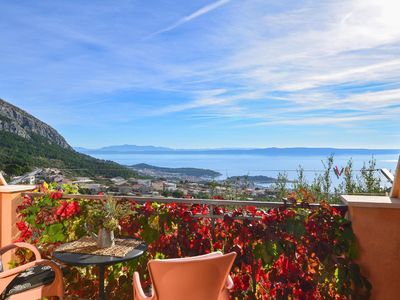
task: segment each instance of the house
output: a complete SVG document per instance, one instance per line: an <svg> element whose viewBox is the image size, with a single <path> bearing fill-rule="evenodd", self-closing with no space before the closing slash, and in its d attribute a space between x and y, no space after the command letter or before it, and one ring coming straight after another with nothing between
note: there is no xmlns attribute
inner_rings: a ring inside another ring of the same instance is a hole
<svg viewBox="0 0 400 300"><path fill-rule="evenodd" d="M177 185L174 183L168 182L164 182L164 187L163 185L164 190L169 191L175 191L177 189Z"/></svg>
<svg viewBox="0 0 400 300"><path fill-rule="evenodd" d="M132 191L134 191L136 193L141 193L139 194L145 193L149 193L151 190L151 188L143 185L141 184L133 184L132 186L131 184Z"/></svg>
<svg viewBox="0 0 400 300"><path fill-rule="evenodd" d="M58 175L51 176L51 180L54 182L60 183L63 182L64 178L65 177L61 174L56 174Z"/></svg>
<svg viewBox="0 0 400 300"><path fill-rule="evenodd" d="M87 177L77 177L75 181L72 181L72 184L83 184L92 183L93 181L93 180Z"/></svg>
<svg viewBox="0 0 400 300"><path fill-rule="evenodd" d="M116 178L112 178L111 181L116 185L123 185L127 183L127 180L123 179L125 178L119 177L114 177Z"/></svg>
<svg viewBox="0 0 400 300"><path fill-rule="evenodd" d="M163 191L164 187L164 182L159 180L157 181L153 181L151 184L152 189L155 191Z"/></svg>
<svg viewBox="0 0 400 300"><path fill-rule="evenodd" d="M113 185L120 186L127 185L128 183L129 182L125 179L121 177L114 177L116 178L112 178L111 181L115 184Z"/></svg>
<svg viewBox="0 0 400 300"><path fill-rule="evenodd" d="M103 190L101 184L95 183L84 183L79 185L80 188L88 190L91 194L97 194L101 191Z"/></svg>
<svg viewBox="0 0 400 300"><path fill-rule="evenodd" d="M150 188L152 185L152 181L149 179L137 179L137 183L141 185L146 186Z"/></svg>
<svg viewBox="0 0 400 300"><path fill-rule="evenodd" d="M117 189L119 194L128 194L132 193L133 190L131 185L126 185L120 184L122 185L119 185L115 188Z"/></svg>

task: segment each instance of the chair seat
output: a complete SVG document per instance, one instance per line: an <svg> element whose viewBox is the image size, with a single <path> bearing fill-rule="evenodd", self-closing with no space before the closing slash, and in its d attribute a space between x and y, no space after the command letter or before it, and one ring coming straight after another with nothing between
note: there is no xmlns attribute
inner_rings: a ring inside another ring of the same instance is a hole
<svg viewBox="0 0 400 300"><path fill-rule="evenodd" d="M13 279L4 291L0 296L0 300L6 299L11 296L34 288L45 285L51 284L55 278L55 274L51 267L46 265L38 265L31 268L26 269L26 270ZM64 276L68 273L67 268L60 266Z"/></svg>

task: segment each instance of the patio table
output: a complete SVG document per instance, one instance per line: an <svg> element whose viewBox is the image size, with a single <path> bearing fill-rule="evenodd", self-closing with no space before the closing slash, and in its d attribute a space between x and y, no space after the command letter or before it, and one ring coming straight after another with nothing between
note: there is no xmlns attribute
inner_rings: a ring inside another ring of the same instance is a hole
<svg viewBox="0 0 400 300"><path fill-rule="evenodd" d="M97 255L77 253L57 251L53 252L52 257L57 260L68 265L73 266L97 266L99 269L99 300L106 300L105 291L104 276L105 272L105 268L110 265L129 261L137 258L144 254L147 250L147 244L143 241L139 246L127 253L124 257L120 257L104 255Z"/></svg>

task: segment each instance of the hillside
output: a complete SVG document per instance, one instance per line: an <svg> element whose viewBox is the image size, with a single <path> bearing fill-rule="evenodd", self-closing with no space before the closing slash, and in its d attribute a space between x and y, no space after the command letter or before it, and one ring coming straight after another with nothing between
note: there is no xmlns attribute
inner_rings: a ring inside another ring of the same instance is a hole
<svg viewBox="0 0 400 300"><path fill-rule="evenodd" d="M45 138L50 144L54 144L62 147L68 149L72 150L72 147L68 145L65 139L54 129L48 125L21 109L1 99L0 100L0 131L8 132L19 136L27 140L31 140L33 135L39 135Z"/></svg>
<svg viewBox="0 0 400 300"><path fill-rule="evenodd" d="M85 176L101 176L110 177L119 176L128 177L137 175L137 173L129 169L114 162L96 159L87 155L76 152L56 130L24 111L0 99L0 169L7 173L7 175L19 175L29 171L36 167L52 167L63 169L65 174Z"/></svg>

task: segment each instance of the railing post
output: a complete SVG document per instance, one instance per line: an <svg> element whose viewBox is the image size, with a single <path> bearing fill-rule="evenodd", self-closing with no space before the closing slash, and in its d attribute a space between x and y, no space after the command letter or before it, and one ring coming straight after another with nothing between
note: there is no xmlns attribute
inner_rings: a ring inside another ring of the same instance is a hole
<svg viewBox="0 0 400 300"><path fill-rule="evenodd" d="M349 213L349 217L352 223L352 227L358 243L359 253L357 260L362 272L372 284L371 300L378 299L397 299L400 292L400 287L398 284L398 278L400 278L400 264L399 260L400 240L400 199L381 196L365 196L345 195L341 197L348 206Z"/></svg>
<svg viewBox="0 0 400 300"><path fill-rule="evenodd" d="M212 235L212 241L214 244L215 240L215 225L214 210L215 206L214 205L210 205L210 213L211 219Z"/></svg>
<svg viewBox="0 0 400 300"><path fill-rule="evenodd" d="M15 240L18 233L16 226L17 218L16 207L22 203L21 193L31 191L35 189L35 186L27 185L0 185L0 246L2 247L11 243ZM11 257L11 253L7 251L7 253L3 255L4 262L8 262ZM4 266L6 270L9 266L5 263Z"/></svg>
<svg viewBox="0 0 400 300"><path fill-rule="evenodd" d="M285 209L287 208L287 204L288 202L287 198L282 198L283 205Z"/></svg>

